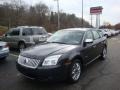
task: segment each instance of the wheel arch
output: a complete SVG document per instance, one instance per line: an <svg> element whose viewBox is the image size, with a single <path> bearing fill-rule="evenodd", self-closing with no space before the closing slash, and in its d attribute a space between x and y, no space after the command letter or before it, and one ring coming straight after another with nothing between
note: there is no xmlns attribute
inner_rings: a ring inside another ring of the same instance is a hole
<svg viewBox="0 0 120 90"><path fill-rule="evenodd" d="M20 43L24 43L25 45L25 41L24 40L20 40L18 43L18 45L19 47Z"/></svg>
<svg viewBox="0 0 120 90"><path fill-rule="evenodd" d="M75 56L71 59L73 63L74 60L79 60L83 68L84 64L84 62L82 56L78 55Z"/></svg>

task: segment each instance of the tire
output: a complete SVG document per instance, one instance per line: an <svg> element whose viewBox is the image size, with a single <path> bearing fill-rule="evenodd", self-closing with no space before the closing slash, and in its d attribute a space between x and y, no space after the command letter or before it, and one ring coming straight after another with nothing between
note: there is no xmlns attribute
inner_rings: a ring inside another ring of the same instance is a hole
<svg viewBox="0 0 120 90"><path fill-rule="evenodd" d="M107 56L107 48L104 48L101 55L100 59L102 60L106 60Z"/></svg>
<svg viewBox="0 0 120 90"><path fill-rule="evenodd" d="M69 83L75 83L79 81L81 75L82 67L81 69L81 64L79 60L75 60L70 66L69 75L68 73L69 78L68 79Z"/></svg>
<svg viewBox="0 0 120 90"><path fill-rule="evenodd" d="M104 35L108 38L110 37L106 34Z"/></svg>
<svg viewBox="0 0 120 90"><path fill-rule="evenodd" d="M5 60L6 60L7 57L4 57L0 59Z"/></svg>
<svg viewBox="0 0 120 90"><path fill-rule="evenodd" d="M22 50L26 48L26 46L24 42L20 42L18 46L19 48L20 53Z"/></svg>

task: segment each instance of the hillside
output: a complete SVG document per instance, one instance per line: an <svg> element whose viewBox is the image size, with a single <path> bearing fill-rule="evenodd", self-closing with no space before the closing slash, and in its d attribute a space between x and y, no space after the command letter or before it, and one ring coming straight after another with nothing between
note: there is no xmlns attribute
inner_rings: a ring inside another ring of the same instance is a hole
<svg viewBox="0 0 120 90"><path fill-rule="evenodd" d="M6 32L8 31L8 28L3 26L0 26L0 36L1 36Z"/></svg>

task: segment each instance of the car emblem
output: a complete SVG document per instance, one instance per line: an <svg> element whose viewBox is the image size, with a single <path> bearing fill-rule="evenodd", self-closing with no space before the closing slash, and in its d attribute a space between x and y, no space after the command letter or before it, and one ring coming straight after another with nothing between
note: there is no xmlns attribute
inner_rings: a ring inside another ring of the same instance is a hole
<svg viewBox="0 0 120 90"><path fill-rule="evenodd" d="M30 61L26 58L24 61L24 64L29 62Z"/></svg>

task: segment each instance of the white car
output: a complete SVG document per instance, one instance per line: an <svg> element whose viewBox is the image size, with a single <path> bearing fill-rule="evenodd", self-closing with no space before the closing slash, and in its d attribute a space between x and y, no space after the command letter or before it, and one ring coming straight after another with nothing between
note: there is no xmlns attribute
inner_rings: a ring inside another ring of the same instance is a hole
<svg viewBox="0 0 120 90"><path fill-rule="evenodd" d="M4 42L0 41L0 60L2 60L6 58L9 54L9 48L6 42Z"/></svg>
<svg viewBox="0 0 120 90"><path fill-rule="evenodd" d="M109 29L103 29L104 31L104 35L107 37L111 37L111 33Z"/></svg>
<svg viewBox="0 0 120 90"><path fill-rule="evenodd" d="M111 36L117 35L116 34L115 30L110 30L111 34Z"/></svg>
<svg viewBox="0 0 120 90"><path fill-rule="evenodd" d="M117 31L116 29L115 31L118 36L119 32L118 29Z"/></svg>

